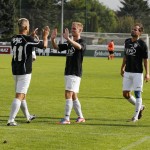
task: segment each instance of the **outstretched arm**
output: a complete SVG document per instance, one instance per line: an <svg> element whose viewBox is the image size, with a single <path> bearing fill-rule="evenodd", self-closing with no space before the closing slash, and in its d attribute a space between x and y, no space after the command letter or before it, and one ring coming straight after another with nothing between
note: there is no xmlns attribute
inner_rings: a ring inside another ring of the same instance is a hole
<svg viewBox="0 0 150 150"><path fill-rule="evenodd" d="M38 28L36 28L31 34L31 36L39 41L39 38L37 34L38 30Z"/></svg>
<svg viewBox="0 0 150 150"><path fill-rule="evenodd" d="M57 32L57 28L55 28L52 32L51 37L51 41L53 48L58 50L58 46L56 42Z"/></svg>
<svg viewBox="0 0 150 150"><path fill-rule="evenodd" d="M80 44L75 41L71 38L69 36L69 32L68 28L66 28L64 34L63 32L63 37L77 49L81 50L81 48L82 48Z"/></svg>
<svg viewBox="0 0 150 150"><path fill-rule="evenodd" d="M50 30L49 26L45 26L47 27L44 27L43 32L43 38L44 48L47 48L48 42L48 38Z"/></svg>

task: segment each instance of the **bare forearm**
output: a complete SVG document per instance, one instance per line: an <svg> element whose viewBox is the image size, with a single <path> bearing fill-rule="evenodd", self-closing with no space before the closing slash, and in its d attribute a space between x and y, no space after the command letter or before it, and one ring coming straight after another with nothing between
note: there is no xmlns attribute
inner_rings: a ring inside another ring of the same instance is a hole
<svg viewBox="0 0 150 150"><path fill-rule="evenodd" d="M75 48L81 50L82 46L81 48L81 45L70 38L68 36L67 41L72 44Z"/></svg>
<svg viewBox="0 0 150 150"><path fill-rule="evenodd" d="M51 39L51 41L53 48L58 50L58 46L55 39Z"/></svg>
<svg viewBox="0 0 150 150"><path fill-rule="evenodd" d="M48 37L50 30L50 29L47 25L45 28L44 26L43 33L43 38L44 48L47 48L48 44Z"/></svg>
<svg viewBox="0 0 150 150"><path fill-rule="evenodd" d="M126 63L126 58L124 56L121 68L121 73L120 73L122 77L124 74Z"/></svg>
<svg viewBox="0 0 150 150"><path fill-rule="evenodd" d="M145 74L144 79L147 83L150 79L149 70L149 60L148 59L144 59L144 60Z"/></svg>
<svg viewBox="0 0 150 150"><path fill-rule="evenodd" d="M125 69L126 59L124 56L121 68L121 70L124 70Z"/></svg>
<svg viewBox="0 0 150 150"><path fill-rule="evenodd" d="M148 74L149 74L149 61L150 60L146 59L144 61L145 73Z"/></svg>
<svg viewBox="0 0 150 150"><path fill-rule="evenodd" d="M47 37L43 37L43 40L44 48L47 48L48 44L48 40Z"/></svg>

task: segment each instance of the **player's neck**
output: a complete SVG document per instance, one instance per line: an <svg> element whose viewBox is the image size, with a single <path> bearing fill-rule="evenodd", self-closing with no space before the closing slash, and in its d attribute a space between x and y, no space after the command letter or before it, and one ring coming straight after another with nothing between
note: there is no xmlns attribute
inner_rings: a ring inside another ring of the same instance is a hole
<svg viewBox="0 0 150 150"><path fill-rule="evenodd" d="M20 31L19 34L26 35L27 35L27 32L25 31Z"/></svg>
<svg viewBox="0 0 150 150"><path fill-rule="evenodd" d="M75 41L79 40L81 37L79 36L74 36L73 39Z"/></svg>
<svg viewBox="0 0 150 150"><path fill-rule="evenodd" d="M132 39L132 43L133 42L137 41L139 38L140 37L132 37L131 41Z"/></svg>

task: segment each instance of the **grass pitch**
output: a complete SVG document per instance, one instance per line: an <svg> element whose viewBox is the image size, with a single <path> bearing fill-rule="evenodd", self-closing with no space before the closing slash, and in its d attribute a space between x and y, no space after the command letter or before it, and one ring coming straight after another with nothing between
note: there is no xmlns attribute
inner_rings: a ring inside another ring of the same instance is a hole
<svg viewBox="0 0 150 150"><path fill-rule="evenodd" d="M57 123L64 115L64 108L65 104L64 93L64 77L65 57L45 57L39 56L33 64L33 70L31 84L27 96L28 107L31 114L36 114L38 117L29 124L26 123L21 110L18 114L16 120L20 126L12 127L5 126L10 112L10 108L14 95L14 82L11 73L11 55L0 55L0 150L71 150L142 150L140 149L149 150L150 142L150 93L149 95L150 87L150 83L144 83L143 103L144 103L146 107L143 118L136 123L126 122L126 120L132 117L135 108L122 97L122 78L120 75L120 67L123 59L115 59L111 61L104 58L93 58L85 57L83 65L83 75L80 88L79 99L82 105L83 114L86 119L86 122L81 124L76 124L75 121L77 117L73 109L71 116L71 125L58 125Z"/></svg>

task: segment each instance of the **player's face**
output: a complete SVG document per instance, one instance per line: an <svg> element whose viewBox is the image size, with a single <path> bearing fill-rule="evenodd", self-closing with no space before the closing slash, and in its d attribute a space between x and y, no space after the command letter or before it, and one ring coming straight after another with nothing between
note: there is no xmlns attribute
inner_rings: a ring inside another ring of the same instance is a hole
<svg viewBox="0 0 150 150"><path fill-rule="evenodd" d="M137 37L140 36L141 32L139 31L140 27L138 26L134 26L131 32L131 36L133 37Z"/></svg>
<svg viewBox="0 0 150 150"><path fill-rule="evenodd" d="M80 30L79 30L78 26L74 25L72 25L71 32L72 32L72 36L76 36L80 34Z"/></svg>

